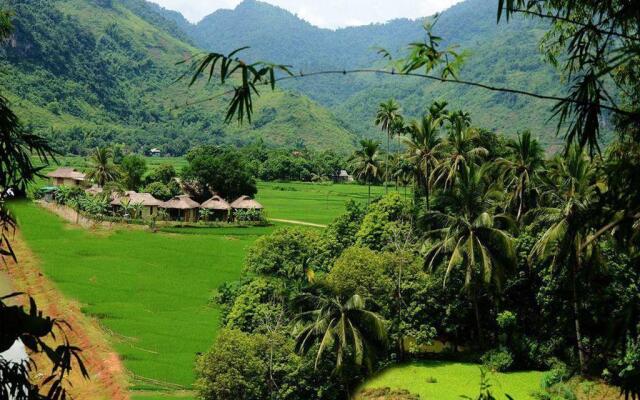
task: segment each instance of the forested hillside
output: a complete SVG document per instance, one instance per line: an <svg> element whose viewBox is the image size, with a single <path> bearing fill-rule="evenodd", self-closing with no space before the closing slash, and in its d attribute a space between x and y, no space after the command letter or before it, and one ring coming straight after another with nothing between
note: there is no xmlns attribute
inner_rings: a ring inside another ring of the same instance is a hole
<svg viewBox="0 0 640 400"><path fill-rule="evenodd" d="M267 145L307 146L313 148L351 149L354 138L330 113L306 97L281 91L265 91L257 106L253 125L223 124L227 96L190 106L185 104L201 101L226 89L217 87L187 89L187 80L174 82L187 68L176 63L199 50L188 43L189 38L175 23L158 12L157 8L141 0L11 0L8 5L13 9L15 33L0 49L0 87L29 129L52 137L54 145L63 152L85 153L89 148L104 144L123 144L134 151L144 151L157 146L169 154L180 155L197 143L221 143L244 144L262 137Z"/></svg>
<svg viewBox="0 0 640 400"><path fill-rule="evenodd" d="M227 51L243 46L252 46L244 55L250 60L266 60L294 65L295 69L307 72L319 70L364 67L373 65L384 66L376 52L378 46L397 53L409 43L423 38L423 18L396 20L388 23L334 30L322 29L313 26L283 9L253 0L246 0L233 10L220 10L205 18L196 25L191 25L178 14L168 14L200 47L218 51ZM503 93L496 93L453 84L443 84L422 80L364 75L342 77L332 76L307 78L286 84L288 88L294 88L327 106L354 131L365 135L373 131L373 113L378 103L391 97L398 98L408 116L421 114L425 104L437 99L448 100L452 107L468 110L478 125L513 135L519 130L529 128L547 144L556 142L554 122L548 123L550 103ZM443 12L435 27L435 33L444 38L447 43L460 45L460 50L468 51L469 57L461 73L461 78L548 94L555 94L563 89L559 77L542 59L538 51L538 41L546 28L541 22L530 20L496 24L496 2L489 0L467 0Z"/></svg>

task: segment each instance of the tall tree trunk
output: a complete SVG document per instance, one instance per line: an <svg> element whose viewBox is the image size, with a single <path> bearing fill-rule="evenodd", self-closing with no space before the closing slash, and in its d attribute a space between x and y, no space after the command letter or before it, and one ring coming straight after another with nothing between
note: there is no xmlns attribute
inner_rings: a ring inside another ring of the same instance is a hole
<svg viewBox="0 0 640 400"><path fill-rule="evenodd" d="M402 314L402 265L400 262L398 270L397 292L396 305L396 313L397 313L396 317L399 323L402 318L401 312ZM400 362L404 360L404 349L403 336L399 331L397 344L398 348L398 359Z"/></svg>
<svg viewBox="0 0 640 400"><path fill-rule="evenodd" d="M472 300L474 311L476 321L478 336L478 342L481 348L484 348L484 343L482 330L481 325L479 308L478 303L477 289L474 287L472 296Z"/></svg>
<svg viewBox="0 0 640 400"><path fill-rule="evenodd" d="M429 173L429 166L430 165L426 164L425 169L425 189L426 199L426 203L425 207L428 212L430 208L429 201L430 203L430 194Z"/></svg>
<svg viewBox="0 0 640 400"><path fill-rule="evenodd" d="M577 346L580 369L583 373L585 369L585 355L582 340L581 329L579 317L579 301L577 287L577 274L581 267L581 260L579 255L580 241L577 242L575 256L575 261L572 265L571 271L572 297L572 302L573 308L576 339L576 346Z"/></svg>
<svg viewBox="0 0 640 400"><path fill-rule="evenodd" d="M385 194L389 193L388 192L387 182L388 178L389 167L389 163L390 143L390 131L387 131L387 151L386 158L385 175L384 180Z"/></svg>
<svg viewBox="0 0 640 400"><path fill-rule="evenodd" d="M367 204L369 205L370 204L371 188L371 183L369 178L367 178L368 190L368 200Z"/></svg>

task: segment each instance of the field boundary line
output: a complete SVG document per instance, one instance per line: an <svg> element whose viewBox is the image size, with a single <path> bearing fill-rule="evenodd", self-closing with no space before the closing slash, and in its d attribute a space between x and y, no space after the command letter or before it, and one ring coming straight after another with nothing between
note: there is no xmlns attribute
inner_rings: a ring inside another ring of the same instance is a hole
<svg viewBox="0 0 640 400"><path fill-rule="evenodd" d="M327 228L328 226L329 225L317 224L308 222L293 220L282 219L278 219L270 218L269 221L284 223L296 225L315 227L322 228Z"/></svg>

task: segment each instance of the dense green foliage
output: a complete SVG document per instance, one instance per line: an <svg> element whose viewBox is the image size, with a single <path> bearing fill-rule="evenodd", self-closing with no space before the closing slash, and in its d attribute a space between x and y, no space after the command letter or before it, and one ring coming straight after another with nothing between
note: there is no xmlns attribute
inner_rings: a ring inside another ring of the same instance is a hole
<svg viewBox="0 0 640 400"><path fill-rule="evenodd" d="M186 157L189 164L182 170L182 176L193 192L195 199L202 202L210 198L214 193L232 201L242 195L254 196L257 192L255 174L251 169L243 155L238 151L232 148L209 146L203 146L191 150Z"/></svg>
<svg viewBox="0 0 640 400"><path fill-rule="evenodd" d="M297 339L300 356L314 355L319 369L333 367L335 379L322 383L325 388L349 388L372 368L422 354L437 339L446 349L443 356L455 356L457 345L467 348L467 355L495 371L553 368L561 360L571 370L598 375L615 383L635 374L636 304L640 298L637 282L637 258L631 248L617 254L611 251L619 244L611 238L600 237L584 243L599 227L585 223L605 192L607 177L600 172L616 159L588 157L583 151L572 147L565 156L542 161L536 140L526 133L513 142L475 127L466 112L449 112L445 104L433 105L423 119L438 141L429 177L410 140L406 153L417 186L428 181L431 190L415 190L413 202L394 192L371 203L364 211L354 206L319 235L305 230L282 230L261 239L249 253L245 278L234 286L225 286L217 300L222 303L227 327L256 335L269 329L265 322L277 317L282 330ZM350 321L359 310L370 314L369 323L382 319L388 340L380 352L378 330ZM413 138L425 129L414 130L415 123L409 121L400 131ZM371 157L359 149L353 157L371 165ZM616 334L604 327L616 320ZM566 389L549 384L549 393Z"/></svg>
<svg viewBox="0 0 640 400"><path fill-rule="evenodd" d="M115 0L107 7L88 0L35 0L26 2L13 0L8 2L14 13L15 34L0 49L1 67L7 70L0 80L5 89L4 95L12 101L19 116L23 116L28 130L49 136L53 146L64 153L83 154L98 146L122 144L131 151L142 153L157 146L166 154L181 155L197 144L245 144L261 138L270 146L283 144L346 150L352 146L352 137L328 112L307 98L278 91L265 91L262 99L256 103L256 115L252 126L225 125L221 115L225 102L225 97L199 103L208 97L199 85L188 90L186 81L174 82L184 71L185 66L175 64L198 50L184 42L174 23L165 19L155 8L140 0ZM192 106L185 105L193 101L200 102Z"/></svg>

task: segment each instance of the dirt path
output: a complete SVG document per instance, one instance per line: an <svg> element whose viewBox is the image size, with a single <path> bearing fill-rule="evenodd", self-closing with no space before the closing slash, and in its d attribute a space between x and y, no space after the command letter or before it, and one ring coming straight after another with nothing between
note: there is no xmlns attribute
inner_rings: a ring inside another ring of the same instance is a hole
<svg viewBox="0 0 640 400"><path fill-rule="evenodd" d="M64 297L46 277L39 270L38 261L22 239L18 232L12 241L12 245L18 258L18 265L8 259L6 264L0 264L0 270L6 272L10 278L14 290L23 292L31 296L35 299L39 309L49 316L65 320L72 328L67 334L71 343L83 349L82 357L92 379L86 380L81 377L78 371L73 372L71 376L72 387L70 391L74 398L78 399L101 400L105 399L116 400L129 400L130 396L127 387L129 386L127 374L116 352L111 348L105 333L96 321L89 318L82 314L79 305Z"/></svg>
<svg viewBox="0 0 640 400"><path fill-rule="evenodd" d="M321 228L325 228L328 226L326 225L318 224L301 221L292 220L280 219L275 219L271 218L270 221L278 222L297 225L315 227Z"/></svg>

